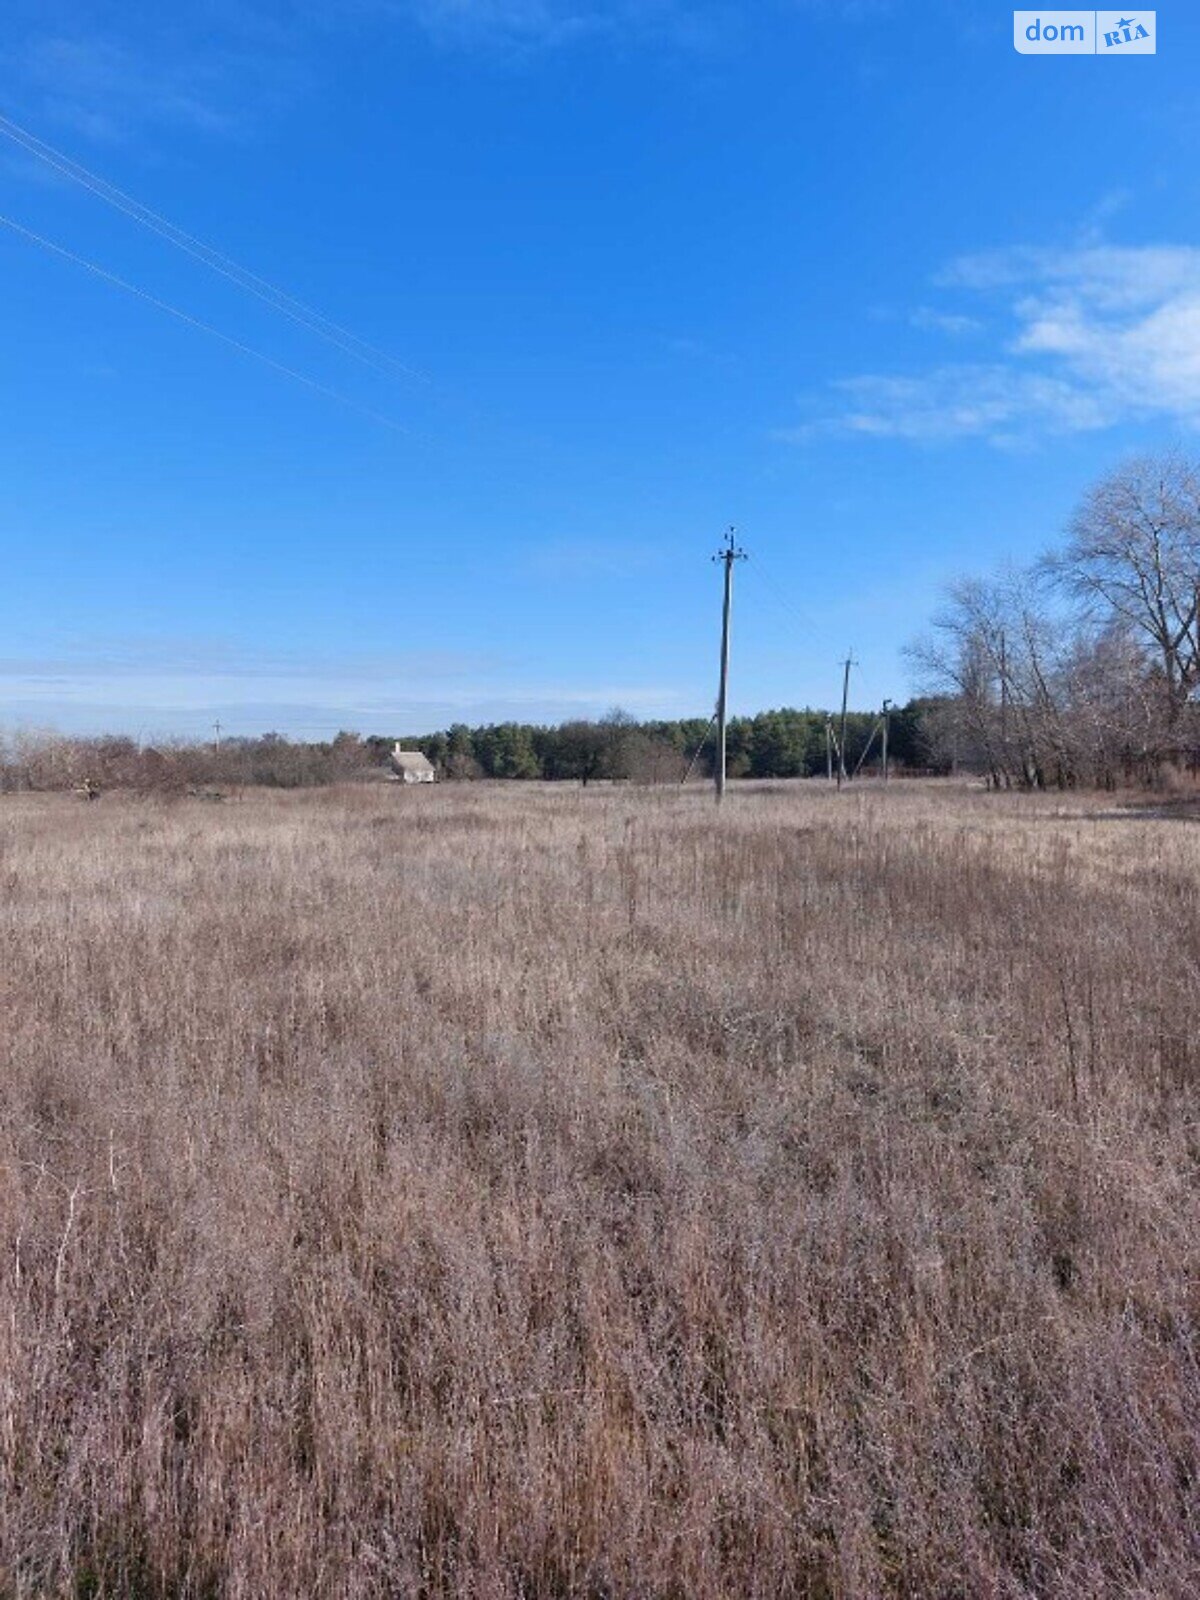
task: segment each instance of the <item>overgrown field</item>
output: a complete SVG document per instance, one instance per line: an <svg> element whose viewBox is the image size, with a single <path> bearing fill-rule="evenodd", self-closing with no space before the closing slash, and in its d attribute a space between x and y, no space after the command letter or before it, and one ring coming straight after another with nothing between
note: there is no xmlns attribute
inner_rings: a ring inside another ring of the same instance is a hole
<svg viewBox="0 0 1200 1600"><path fill-rule="evenodd" d="M734 788L721 815L705 793L471 785L251 795L228 804L0 796L0 1594L7 1596L443 1597L612 1600L1193 1597L1200 1591L1200 1205L1200 824L1168 814L1134 817L1108 801L998 796L900 783L837 796L816 785Z"/></svg>

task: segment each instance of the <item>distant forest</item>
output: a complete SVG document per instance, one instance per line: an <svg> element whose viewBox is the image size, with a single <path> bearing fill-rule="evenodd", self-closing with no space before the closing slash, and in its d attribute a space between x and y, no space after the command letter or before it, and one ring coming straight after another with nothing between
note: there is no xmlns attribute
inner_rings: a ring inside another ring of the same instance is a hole
<svg viewBox="0 0 1200 1600"><path fill-rule="evenodd" d="M295 741L276 733L202 743L166 742L148 746L122 736L82 738L20 733L0 742L0 789L122 788L162 791L253 785L293 788L353 780L386 770L393 744L424 752L445 780L488 779L678 783L691 767L693 778L712 775L716 733L707 718L640 722L617 710L598 720L574 720L554 727L510 722L471 727L461 723L428 735L361 735L347 731L323 742ZM813 776L827 770L826 726L831 721L835 742L840 719L816 710L784 708L731 719L726 735L729 776L759 778ZM895 768L929 772L949 769L925 736L935 702L913 701L889 714L889 759ZM882 754L880 714L853 711L846 719L847 771L878 772Z"/></svg>
<svg viewBox="0 0 1200 1600"><path fill-rule="evenodd" d="M889 756L896 772L978 774L992 787L1033 789L1165 784L1200 775L1200 463L1169 453L1129 460L1087 491L1062 540L1030 567L950 583L928 633L908 650L915 682L926 694L890 711ZM279 734L145 745L126 737L76 738L21 732L0 739L0 789L108 788L193 792L252 785L300 787L382 775L394 744L424 752L444 779L671 782L712 773L716 745L706 718L640 721L616 710L601 718L546 726L511 721L425 733L363 735L346 731L325 742L294 741ZM806 778L824 773L841 718L821 710L784 708L733 718L728 725L727 770L731 778ZM845 762L848 773L877 774L883 757L879 712L855 711L847 716Z"/></svg>
<svg viewBox="0 0 1200 1600"><path fill-rule="evenodd" d="M923 696L889 712L889 756L896 772L979 774L992 788L1056 788L1158 785L1200 773L1200 464L1169 453L1130 460L1087 491L1062 540L1030 568L959 580L949 585L929 632L907 652ZM156 792L205 792L252 785L300 787L381 775L395 743L424 752L443 779L678 782L690 771L701 778L712 773L716 744L707 718L639 721L617 709L601 718L546 726L511 721L418 734L340 734L327 742L301 742L275 734L202 743L168 742L149 747L124 737L86 739L18 733L0 741L0 790L78 788L90 795L110 786ZM727 772L733 779L811 777L824 773L841 718L821 710L784 708L733 718L728 725ZM880 713L855 711L846 718L846 771L876 774L881 764Z"/></svg>
<svg viewBox="0 0 1200 1600"><path fill-rule="evenodd" d="M510 722L471 728L460 724L443 732L402 738L403 747L421 750L445 777L561 780L625 779L648 782L680 781L695 757L694 775L711 775L715 751L715 731L706 718L638 721L618 711L596 721L578 720L551 727ZM827 771L826 726L831 721L836 742L840 719L818 710L783 708L730 719L727 731L727 765L729 776L763 778L813 776ZM890 712L888 757L899 766L930 770L932 758L922 733L924 702L916 701ZM846 758L849 771L862 762L864 771L879 765L882 754L880 714L855 711L847 715ZM392 740L366 740L385 760Z"/></svg>

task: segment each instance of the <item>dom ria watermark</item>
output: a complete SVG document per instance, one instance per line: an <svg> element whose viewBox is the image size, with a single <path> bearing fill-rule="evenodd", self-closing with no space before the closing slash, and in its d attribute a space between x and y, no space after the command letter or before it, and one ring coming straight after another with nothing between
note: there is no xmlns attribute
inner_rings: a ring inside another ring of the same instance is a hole
<svg viewBox="0 0 1200 1600"><path fill-rule="evenodd" d="M1014 44L1018 53L1029 54L1145 55L1156 53L1156 11L1014 11Z"/></svg>

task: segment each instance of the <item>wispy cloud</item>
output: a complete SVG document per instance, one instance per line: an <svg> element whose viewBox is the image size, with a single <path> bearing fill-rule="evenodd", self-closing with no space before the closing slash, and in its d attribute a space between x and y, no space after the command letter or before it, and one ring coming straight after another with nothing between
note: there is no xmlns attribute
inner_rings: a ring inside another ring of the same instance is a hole
<svg viewBox="0 0 1200 1600"><path fill-rule="evenodd" d="M920 330L940 333L956 338L980 332L984 325L978 318L960 313L940 311L927 306L921 306L912 312L909 320L912 326Z"/></svg>
<svg viewBox="0 0 1200 1600"><path fill-rule="evenodd" d="M558 45L585 34L610 30L616 19L612 8L557 3L553 0L412 0L407 9L414 20L437 39L446 43L465 44L496 39L523 44Z"/></svg>
<svg viewBox="0 0 1200 1600"><path fill-rule="evenodd" d="M795 9L820 15L827 14L841 21L855 22L873 20L893 12L896 7L896 0L790 0Z"/></svg>
<svg viewBox="0 0 1200 1600"><path fill-rule="evenodd" d="M580 581L623 576L636 571L644 572L662 565L666 559L662 552L647 545L631 545L626 542L587 538L561 538L549 540L527 549L521 558L524 569L533 577L555 581Z"/></svg>
<svg viewBox="0 0 1200 1600"><path fill-rule="evenodd" d="M704 51L726 39L735 13L727 0L343 0L335 8L314 0L205 0L203 7L113 7L102 0L11 0L0 45L0 110L44 124L56 123L97 142L123 142L154 126L220 136L240 135L295 102L320 75L320 42L337 29L352 26L382 34L409 27L447 49L497 50L517 55L554 50L592 39Z"/></svg>
<svg viewBox="0 0 1200 1600"><path fill-rule="evenodd" d="M179 7L125 19L105 7L62 0L48 0L37 6L17 0L0 47L5 84L0 110L71 128L96 142L120 142L149 127L172 127L203 134L235 135L290 102L310 81L302 62L303 29L297 17L289 25L265 22L252 6L236 8L211 0L202 17Z"/></svg>
<svg viewBox="0 0 1200 1600"><path fill-rule="evenodd" d="M396 0L396 10L406 14L440 43L458 46L497 44L528 48L551 49L594 37L659 40L685 47L706 47L720 33L727 9L701 0Z"/></svg>
<svg viewBox="0 0 1200 1600"><path fill-rule="evenodd" d="M16 655L0 660L0 692L8 731L23 725L84 732L123 732L156 738L207 735L217 720L227 733L254 733L271 729L301 737L327 737L342 727L364 732L432 729L459 720L482 722L515 718L545 722L601 714L615 704L646 714L669 712L681 697L670 687L632 683L571 684L527 681L515 663L471 653L410 652L382 657L319 657L240 648L222 641L105 640L57 655Z"/></svg>
<svg viewBox="0 0 1200 1600"><path fill-rule="evenodd" d="M1016 444L1033 432L1075 432L1105 427L1114 419L1098 400L1070 382L1053 376L1015 370L1003 364L951 363L916 377L866 375L837 381L832 387L838 398L834 411L817 421L782 431L780 437L803 440L818 432L835 431L878 438L893 438L917 442L937 442L978 435L1000 444Z"/></svg>
<svg viewBox="0 0 1200 1600"><path fill-rule="evenodd" d="M43 35L30 38L22 54L21 69L28 88L57 120L69 123L91 138L115 138L130 118L186 124L207 132L228 132L231 117L212 102L192 72L154 68L111 39Z"/></svg>
<svg viewBox="0 0 1200 1600"><path fill-rule="evenodd" d="M439 41L460 46L499 42L526 47L552 48L592 37L666 42L679 47L705 50L726 40L738 21L738 9L725 0L377 0L393 10L409 16ZM789 9L840 23L872 21L895 10L896 0L778 0L780 13Z"/></svg>
<svg viewBox="0 0 1200 1600"><path fill-rule="evenodd" d="M1188 246L1124 247L1090 244L1060 250L1026 247L973 253L949 263L936 281L944 289L974 294L998 309L1005 331L1002 345L988 361L943 363L909 374L866 373L836 380L818 416L783 434L796 439L830 431L924 442L979 436L998 444L1024 443L1045 434L1082 432L1140 419L1162 419L1187 428L1200 426L1200 249ZM971 331L972 318L927 309L913 316L915 324L940 332Z"/></svg>

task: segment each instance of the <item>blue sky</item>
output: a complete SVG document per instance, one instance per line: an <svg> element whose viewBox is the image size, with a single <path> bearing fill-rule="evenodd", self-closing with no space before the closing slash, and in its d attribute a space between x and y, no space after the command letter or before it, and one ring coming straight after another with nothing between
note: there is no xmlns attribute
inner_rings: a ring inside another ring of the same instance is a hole
<svg viewBox="0 0 1200 1600"><path fill-rule="evenodd" d="M638 715L706 715L714 699L719 590L709 556L732 521L752 558L738 573L732 702L736 711L834 700L842 655L854 648L856 704L911 692L902 646L923 628L948 577L1030 557L1056 537L1086 483L1132 451L1174 443L1200 450L1200 7L1158 10L1159 54L1130 60L1018 56L1009 9L981 0L761 0L349 0L203 0L176 8L118 0L10 0L0 47L0 115L383 353L372 365L288 318L7 138L0 140L0 553L0 724L183 735L208 731L419 731L456 720L555 719L622 706Z"/></svg>

